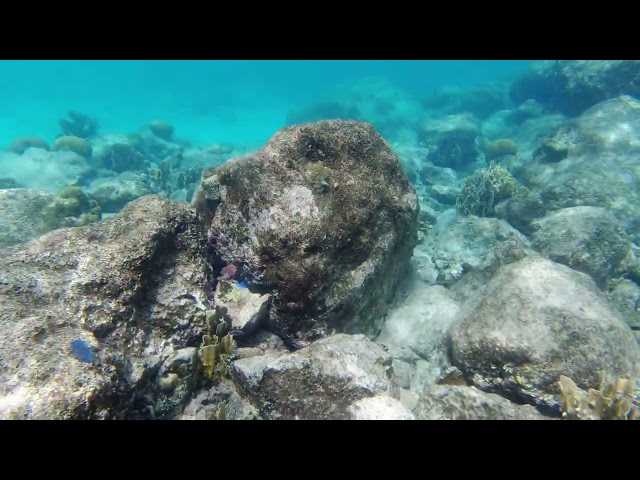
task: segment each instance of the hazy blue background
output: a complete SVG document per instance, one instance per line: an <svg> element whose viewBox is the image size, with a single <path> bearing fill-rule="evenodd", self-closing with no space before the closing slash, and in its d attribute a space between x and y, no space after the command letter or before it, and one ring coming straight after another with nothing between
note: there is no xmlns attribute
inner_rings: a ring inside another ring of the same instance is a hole
<svg viewBox="0 0 640 480"><path fill-rule="evenodd" d="M340 60L268 61L264 60L212 61L95 61L77 60L68 61L0 60L0 144L6 147L16 136L37 135L51 142L58 132L58 119L73 109L92 115L100 121L102 131L130 133L157 117L175 124L176 135L202 145L227 142L258 147L283 125L288 111L325 98L341 84L367 77L383 77L414 95L421 97L444 85L468 86L502 78L509 78L527 69L532 61L512 60L361 61Z"/></svg>

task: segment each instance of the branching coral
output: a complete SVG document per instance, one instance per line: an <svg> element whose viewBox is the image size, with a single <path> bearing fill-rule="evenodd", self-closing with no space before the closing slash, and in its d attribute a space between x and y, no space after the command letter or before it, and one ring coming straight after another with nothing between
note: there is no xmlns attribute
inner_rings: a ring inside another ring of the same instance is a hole
<svg viewBox="0 0 640 480"><path fill-rule="evenodd" d="M72 110L68 112L68 118L60 119L59 123L63 135L68 136L73 136L85 139L90 137L96 134L98 129L98 124L97 120L87 115Z"/></svg>
<svg viewBox="0 0 640 480"><path fill-rule="evenodd" d="M563 418L570 419L595 420L599 419L610 420L640 419L637 410L637 406L633 404L634 385L631 380L620 378L606 385L600 390L590 389L586 392L578 388L576 384L568 377L561 375L559 381L563 404Z"/></svg>
<svg viewBox="0 0 640 480"><path fill-rule="evenodd" d="M456 204L457 209L463 214L484 217L492 216L496 205L499 201L507 199L516 195L518 191L518 186L515 180L507 170L500 166L491 163L490 168L478 170L470 177L464 180L460 195L457 197Z"/></svg>
<svg viewBox="0 0 640 480"><path fill-rule="evenodd" d="M209 379L219 381L227 377L230 363L230 356L235 346L234 338L229 334L225 335L226 325L224 322L220 322L212 329L216 332L211 335L204 335L203 339L203 343L199 350L199 354L206 373Z"/></svg>

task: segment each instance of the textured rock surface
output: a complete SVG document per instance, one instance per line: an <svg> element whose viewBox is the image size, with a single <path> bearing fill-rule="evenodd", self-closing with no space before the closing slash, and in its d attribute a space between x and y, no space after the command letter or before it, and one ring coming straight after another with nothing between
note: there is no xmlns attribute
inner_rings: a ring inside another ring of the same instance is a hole
<svg viewBox="0 0 640 480"><path fill-rule="evenodd" d="M620 312L627 323L634 329L636 334L640 334L640 287L636 283L629 280L621 280L614 286L609 294L609 299L616 309Z"/></svg>
<svg viewBox="0 0 640 480"><path fill-rule="evenodd" d="M640 96L640 61L636 60L554 60L535 64L528 73L524 75L512 85L510 92L511 99L518 104L530 99L534 99L550 109L559 111L567 115L578 115L588 108L602 101L622 95Z"/></svg>
<svg viewBox="0 0 640 480"><path fill-rule="evenodd" d="M561 209L532 224L536 231L533 235L534 247L545 256L555 261L566 265L591 276L599 285L603 285L609 276L625 269L624 261L630 256L631 244L622 224L609 211L603 208L585 206Z"/></svg>
<svg viewBox="0 0 640 480"><path fill-rule="evenodd" d="M237 360L232 365L232 378L265 418L298 419L347 419L351 405L361 399L378 395L398 396L392 365L392 358L383 348L360 335L337 334L317 341L294 353L270 354Z"/></svg>
<svg viewBox="0 0 640 480"><path fill-rule="evenodd" d="M533 407L529 405L517 405L498 395L484 392L474 387L447 385L433 385L424 390L413 412L417 420L541 420L549 418L543 416Z"/></svg>
<svg viewBox="0 0 640 480"><path fill-rule="evenodd" d="M443 286L430 286L418 281L409 282L405 291L399 292L398 298L391 306L382 331L376 341L389 347L389 352L405 361L410 360L402 350L409 349L422 359L429 362L431 373L431 379L436 378L444 367L450 365L447 357L448 341L448 331L451 327L459 310L459 306L450 296L448 291ZM426 380L417 375L417 368L411 379L411 387L419 390Z"/></svg>
<svg viewBox="0 0 640 480"><path fill-rule="evenodd" d="M476 161L480 153L475 140L480 136L480 128L472 116L465 114L451 115L438 119L430 119L423 124L420 133L419 143L429 149L427 159L436 166L452 168L456 170L460 170L470 166Z"/></svg>
<svg viewBox="0 0 640 480"><path fill-rule="evenodd" d="M530 189L536 192L549 211L578 206L590 206L606 208L619 218L625 221L627 230L635 244L640 243L640 139L640 102L630 97L625 96L605 101L589 109L577 119L566 122L547 139L559 148L566 149L567 157L553 164L538 160L527 162L521 174Z"/></svg>
<svg viewBox="0 0 640 480"><path fill-rule="evenodd" d="M115 178L104 178L93 181L89 186L88 190L101 206L104 212L118 212L126 205L136 199L151 193L149 187L139 178L134 174L126 172Z"/></svg>
<svg viewBox="0 0 640 480"><path fill-rule="evenodd" d="M152 418L156 394L162 390L165 396L169 386L156 377L164 361L178 349L199 346L205 327L205 312L208 306L204 232L193 207L149 196L130 204L118 217L86 227L56 230L22 247L10 247L0 259L0 418ZM164 366L161 375L177 373L181 382L174 384L182 397L177 403L185 400L184 388L189 384L187 371L176 361ZM71 354L71 341L82 338L93 350L93 363L83 363Z"/></svg>
<svg viewBox="0 0 640 480"><path fill-rule="evenodd" d="M481 218L473 216L462 216L452 209L439 216L437 223L429 231L424 243L416 247L416 257L414 263L418 272L425 281L439 284L449 287L459 280L464 274L480 266L489 252L502 244L509 242L518 242L526 245L528 242L525 237L503 220L492 218Z"/></svg>
<svg viewBox="0 0 640 480"><path fill-rule="evenodd" d="M350 121L325 121L281 129L261 150L245 157L234 159L221 167L204 172L202 188L196 197L195 203L213 216L209 234L211 250L216 252L215 266L218 270L233 265L237 270L234 280L246 280L250 287L271 293L268 326L293 344L328 334L331 330L375 336L380 329L386 302L392 297L394 287L407 268L417 237L418 205L416 195L392 150L369 124Z"/></svg>
<svg viewBox="0 0 640 480"><path fill-rule="evenodd" d="M52 225L47 221L46 214L47 206L53 202L55 196L46 192L21 188L0 190L0 248L26 242L43 234L53 229L56 225Z"/></svg>
<svg viewBox="0 0 640 480"><path fill-rule="evenodd" d="M413 413L406 408L399 400L385 395L364 398L355 402L348 408L347 417L350 420L415 420Z"/></svg>
<svg viewBox="0 0 640 480"><path fill-rule="evenodd" d="M571 378L583 389L598 388L602 380L631 375L638 360L638 347L633 334L629 327L609 304L588 276L543 258L528 258L500 268L488 285L462 306L459 323L451 330L451 351L453 363L461 369L470 382L483 390L497 393L516 402L548 406L557 412L559 407L558 377L563 374Z"/></svg>

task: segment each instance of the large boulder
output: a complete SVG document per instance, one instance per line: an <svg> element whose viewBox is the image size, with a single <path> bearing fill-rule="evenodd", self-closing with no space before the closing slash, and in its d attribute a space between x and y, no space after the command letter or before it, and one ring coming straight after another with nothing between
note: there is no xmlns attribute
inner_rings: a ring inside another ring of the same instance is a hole
<svg viewBox="0 0 640 480"><path fill-rule="evenodd" d="M324 336L332 331L367 334L373 338L380 330L386 305L408 266L417 238L418 200L392 149L369 124L352 121L323 121L317 123L288 127L277 132L263 149L204 172L201 187L194 200L204 218L210 219L209 239L213 267L227 280L238 281L259 293L269 293L269 307L265 313L266 325L285 339L290 346L298 348L307 340Z"/></svg>
<svg viewBox="0 0 640 480"><path fill-rule="evenodd" d="M496 394L484 392L474 386L448 385L433 385L428 387L423 391L413 412L418 420L542 420L548 418L543 416L533 407L529 405L518 405Z"/></svg>
<svg viewBox="0 0 640 480"><path fill-rule="evenodd" d="M148 195L132 203L118 217L86 227L56 230L26 245L9 247L0 258L0 418L58 419L65 418L150 418L174 415L187 401L196 382L191 378L197 367L196 349L206 331L205 310L209 307L204 228L194 208ZM87 355L86 346L92 350L92 355Z"/></svg>
<svg viewBox="0 0 640 480"><path fill-rule="evenodd" d="M353 416L384 417L380 410L380 404L389 407L388 414L394 419L397 415L397 407L386 398L396 398L399 394L392 366L392 357L380 346L370 341L362 335L337 334L317 341L295 353L274 353L237 360L232 365L231 375L243 394L249 398L264 418L275 419L347 419ZM374 405L368 405L358 400L378 396L385 397Z"/></svg>
<svg viewBox="0 0 640 480"><path fill-rule="evenodd" d="M588 276L546 259L531 257L500 268L488 284L462 306L459 321L453 328L451 334L451 352L453 362L472 384L485 391L497 393L517 403L528 403L545 407L556 413L560 411L560 394L558 382L560 375L567 376L583 389L598 389L603 381L633 375L639 358L637 344L630 328L608 302Z"/></svg>

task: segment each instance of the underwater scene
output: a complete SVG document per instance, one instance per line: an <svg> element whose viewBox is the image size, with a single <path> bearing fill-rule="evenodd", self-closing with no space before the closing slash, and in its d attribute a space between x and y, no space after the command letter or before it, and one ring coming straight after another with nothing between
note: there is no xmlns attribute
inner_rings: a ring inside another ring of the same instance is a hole
<svg viewBox="0 0 640 480"><path fill-rule="evenodd" d="M351 60L139 60L0 60L0 419L254 420L632 420L640 417L640 61L630 60Z"/></svg>

